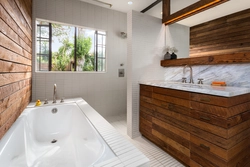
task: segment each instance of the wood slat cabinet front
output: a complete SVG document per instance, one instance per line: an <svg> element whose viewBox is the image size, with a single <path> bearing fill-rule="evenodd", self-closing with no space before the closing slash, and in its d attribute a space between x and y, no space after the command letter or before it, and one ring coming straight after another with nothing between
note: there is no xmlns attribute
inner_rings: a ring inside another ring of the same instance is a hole
<svg viewBox="0 0 250 167"><path fill-rule="evenodd" d="M182 91L145 85L140 84L140 133L164 150L172 155L185 165L188 166L194 166L229 167L233 166L246 167L250 162L250 152L248 151L250 148L250 94L246 94L229 98Z"/></svg>

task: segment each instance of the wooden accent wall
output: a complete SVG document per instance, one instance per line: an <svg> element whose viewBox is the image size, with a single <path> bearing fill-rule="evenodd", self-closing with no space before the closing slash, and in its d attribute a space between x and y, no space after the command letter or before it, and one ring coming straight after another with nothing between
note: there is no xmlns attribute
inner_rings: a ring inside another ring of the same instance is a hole
<svg viewBox="0 0 250 167"><path fill-rule="evenodd" d="M234 54L234 53L250 51L250 33L249 29L250 25L250 9L249 9L236 13L214 20L195 26L190 28L190 57L205 56L209 56L227 54Z"/></svg>
<svg viewBox="0 0 250 167"><path fill-rule="evenodd" d="M0 140L6 132L11 126L26 107L31 99L31 72L32 66L31 62L32 54L32 0L0 0Z"/></svg>

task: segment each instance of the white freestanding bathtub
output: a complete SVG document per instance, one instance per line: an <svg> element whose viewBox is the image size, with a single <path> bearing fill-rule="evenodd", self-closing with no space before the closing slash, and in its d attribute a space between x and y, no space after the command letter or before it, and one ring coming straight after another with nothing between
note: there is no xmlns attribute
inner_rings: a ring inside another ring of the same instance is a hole
<svg viewBox="0 0 250 167"><path fill-rule="evenodd" d="M84 167L90 166L114 157L115 155L88 120L76 103L67 103L63 105L57 105L28 108L24 110L24 111L2 140L0 146L0 166L3 167L49 167ZM55 114L52 110L57 111Z"/></svg>
<svg viewBox="0 0 250 167"><path fill-rule="evenodd" d="M0 167L93 167L109 167L113 166L120 167L149 167L149 159L144 155L120 134L98 113L85 101L81 98L74 99L66 99L64 103L57 102L55 105L50 103L39 107L34 107L34 103L30 103L20 116L0 141Z"/></svg>

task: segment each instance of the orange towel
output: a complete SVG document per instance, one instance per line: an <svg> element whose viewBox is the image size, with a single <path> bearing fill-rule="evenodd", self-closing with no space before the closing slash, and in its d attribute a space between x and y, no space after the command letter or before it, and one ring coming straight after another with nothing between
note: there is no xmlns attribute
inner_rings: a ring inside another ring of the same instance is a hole
<svg viewBox="0 0 250 167"><path fill-rule="evenodd" d="M226 82L222 81L214 81L210 84L213 86L226 86Z"/></svg>

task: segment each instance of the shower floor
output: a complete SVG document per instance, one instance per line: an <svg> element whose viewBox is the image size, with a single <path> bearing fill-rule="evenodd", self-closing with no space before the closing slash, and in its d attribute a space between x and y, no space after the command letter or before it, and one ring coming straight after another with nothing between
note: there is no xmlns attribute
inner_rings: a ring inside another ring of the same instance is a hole
<svg viewBox="0 0 250 167"><path fill-rule="evenodd" d="M175 159L173 157L162 150L157 146L145 138L143 137L139 137L132 139L127 135L127 128L126 115L120 115L118 116L106 117L106 120L113 126L136 147L146 156L150 159L150 166L153 167L184 167L184 165L183 165Z"/></svg>

